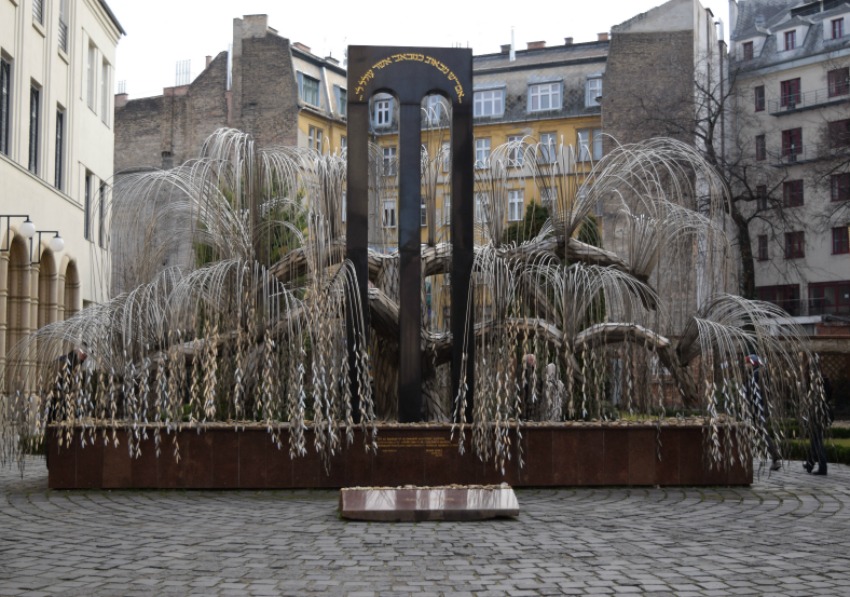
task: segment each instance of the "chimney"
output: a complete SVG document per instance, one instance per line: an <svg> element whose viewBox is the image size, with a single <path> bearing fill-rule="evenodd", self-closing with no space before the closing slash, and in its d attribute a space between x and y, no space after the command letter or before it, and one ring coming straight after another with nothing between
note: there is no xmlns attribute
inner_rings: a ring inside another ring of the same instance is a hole
<svg viewBox="0 0 850 597"><path fill-rule="evenodd" d="M609 34L608 32L604 32L602 33L598 33L598 41L602 42L605 41L609 41Z"/></svg>
<svg viewBox="0 0 850 597"><path fill-rule="evenodd" d="M501 53L505 54L509 53L511 48L511 44L503 44L499 47L501 48Z"/></svg>
<svg viewBox="0 0 850 597"><path fill-rule="evenodd" d="M119 93L115 95L114 101L114 105L115 109L124 107L128 101L129 95L125 92L123 93Z"/></svg>
<svg viewBox="0 0 850 597"><path fill-rule="evenodd" d="M567 46L573 45L573 42L574 38L572 37L565 37L564 40L564 45Z"/></svg>
<svg viewBox="0 0 850 597"><path fill-rule="evenodd" d="M545 41L535 41L533 42L527 42L527 49L530 50L536 50L543 49L547 46Z"/></svg>
<svg viewBox="0 0 850 597"><path fill-rule="evenodd" d="M311 48L300 42L295 42L291 45L295 48L307 53L311 53Z"/></svg>
<svg viewBox="0 0 850 597"><path fill-rule="evenodd" d="M339 61L337 59L330 55L328 55L323 59L327 62L334 65L339 65Z"/></svg>
<svg viewBox="0 0 850 597"><path fill-rule="evenodd" d="M211 55L207 55L205 58L205 68L209 67L212 61L212 57Z"/></svg>

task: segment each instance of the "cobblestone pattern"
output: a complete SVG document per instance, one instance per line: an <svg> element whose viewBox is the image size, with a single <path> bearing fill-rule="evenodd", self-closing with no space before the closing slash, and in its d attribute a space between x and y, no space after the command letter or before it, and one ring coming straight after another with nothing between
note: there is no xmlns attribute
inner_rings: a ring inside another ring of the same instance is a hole
<svg viewBox="0 0 850 597"><path fill-rule="evenodd" d="M337 491L210 492L206 491L49 491L43 461L31 459L22 477L16 469L0 468L0 596L60 595L381 595L621 595L632 594L694 596L761 595L842 595L850 588L850 468L831 464L829 477L809 476L796 461L778 473L761 475L751 488L631 488L518 490L521 513L519 519L468 523L395 524L346 522L336 516Z"/></svg>

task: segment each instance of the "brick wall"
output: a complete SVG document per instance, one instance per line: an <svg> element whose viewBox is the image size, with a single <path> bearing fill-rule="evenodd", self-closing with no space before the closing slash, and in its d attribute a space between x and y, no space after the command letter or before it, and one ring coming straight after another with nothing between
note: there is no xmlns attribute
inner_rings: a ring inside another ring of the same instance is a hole
<svg viewBox="0 0 850 597"><path fill-rule="evenodd" d="M671 136L689 143L693 142L693 135L689 133L693 126L694 103L693 98L694 64L694 34L690 31L643 33L616 33L612 36L603 86L603 128L623 144L655 136Z"/></svg>

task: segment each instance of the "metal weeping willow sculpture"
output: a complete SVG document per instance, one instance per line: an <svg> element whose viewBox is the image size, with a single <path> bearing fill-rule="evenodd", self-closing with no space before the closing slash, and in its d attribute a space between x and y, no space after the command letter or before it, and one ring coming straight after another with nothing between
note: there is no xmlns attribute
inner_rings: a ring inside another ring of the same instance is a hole
<svg viewBox="0 0 850 597"><path fill-rule="evenodd" d="M356 427L362 428L366 450L375 450L378 421L395 420L393 348L398 329L398 254L368 252L366 307L351 263L345 259L345 156L291 148L258 149L247 134L222 129L208 139L198 159L171 170L124 176L115 186L109 239L122 294L37 331L8 353L0 415L0 460L13 463L29 443L55 432L61 442L116 443L116 430L125 430L131 456L152 436L158 455L180 457L175 430L265 426L272 442L295 458L313 449L328 458L351 444ZM780 420L799 417L812 426L824 417L823 391L815 357L808 351L803 332L776 306L735 296L732 246L724 231L725 193L709 165L689 146L664 138L613 149L578 183L575 149L540 145L529 139L496 149L489 163L475 170L479 212L468 305L476 323L459 339L423 308L420 322L425 420L453 422L462 446L501 468L517 452L522 427L541 423L660 416L665 410L698 415L706 425L708 456L720 465L766 455L770 437L781 439ZM508 169L522 168L547 200L549 218L535 236L505 243ZM422 284L451 273L451 247L432 234L421 251ZM758 353L770 372L761 379L772 410L769 417L754 412L743 357ZM460 377L457 393L450 390L447 369L455 342L474 359L478 379L471 392ZM369 204L372 218L393 181L383 174L379 149L370 146ZM444 148L427 149L422 153L423 178L430 163L446 163ZM587 242L599 228L599 217L611 244L603 248ZM361 313L367 307L371 316L369 344ZM347 358L346 337L353 337L356 359Z"/></svg>

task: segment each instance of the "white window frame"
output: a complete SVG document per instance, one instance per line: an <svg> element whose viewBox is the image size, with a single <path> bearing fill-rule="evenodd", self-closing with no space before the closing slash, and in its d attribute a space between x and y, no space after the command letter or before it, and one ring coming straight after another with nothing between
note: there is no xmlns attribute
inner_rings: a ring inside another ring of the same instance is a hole
<svg viewBox="0 0 850 597"><path fill-rule="evenodd" d="M477 192L474 197L475 201L474 208L474 221L477 223L486 223L488 220L488 208L490 200L488 192Z"/></svg>
<svg viewBox="0 0 850 597"><path fill-rule="evenodd" d="M540 163L545 163L549 164L557 162L557 137L556 133L541 133L539 145L540 153Z"/></svg>
<svg viewBox="0 0 850 597"><path fill-rule="evenodd" d="M96 113L97 104L96 85L97 46L90 41L88 47L86 69L86 101L87 105L92 111Z"/></svg>
<svg viewBox="0 0 850 597"><path fill-rule="evenodd" d="M323 151L323 129L312 125L308 125L308 148L315 150L320 153Z"/></svg>
<svg viewBox="0 0 850 597"><path fill-rule="evenodd" d="M397 156L397 150L396 146L387 146L382 148L383 158L383 162L382 160L383 167L382 171L384 176L396 176L398 167Z"/></svg>
<svg viewBox="0 0 850 597"><path fill-rule="evenodd" d="M603 155L603 144L602 129L579 129L577 132L577 162L599 161Z"/></svg>
<svg viewBox="0 0 850 597"><path fill-rule="evenodd" d="M102 122L108 127L110 123L109 118L111 112L110 107L110 103L112 96L110 92L111 66L104 56L101 62L101 69L99 85L100 87L100 103L102 107L101 116Z"/></svg>
<svg viewBox="0 0 850 597"><path fill-rule="evenodd" d="M481 169L489 167L491 151L491 142L490 138L475 138L475 168Z"/></svg>
<svg viewBox="0 0 850 597"><path fill-rule="evenodd" d="M393 102L393 98L380 98L373 101L373 126L376 128L385 128L391 126L392 122Z"/></svg>
<svg viewBox="0 0 850 597"><path fill-rule="evenodd" d="M473 98L473 110L475 118L484 117L497 118L503 116L505 107L505 89L492 89L488 90L475 91Z"/></svg>
<svg viewBox="0 0 850 597"><path fill-rule="evenodd" d="M420 227L427 227L427 206L425 198L421 196L420 201Z"/></svg>
<svg viewBox="0 0 850 597"><path fill-rule="evenodd" d="M396 199L386 199L383 201L382 212L382 223L384 228L396 228L397 224L396 211Z"/></svg>
<svg viewBox="0 0 850 597"><path fill-rule="evenodd" d="M299 91L299 98L306 104L318 107L320 106L320 81L314 77L298 71L297 75Z"/></svg>
<svg viewBox="0 0 850 597"><path fill-rule="evenodd" d="M443 114L447 110L446 101L442 96L437 94L426 96L424 103L424 109L425 113L424 121L427 126L436 126L440 124Z"/></svg>
<svg viewBox="0 0 850 597"><path fill-rule="evenodd" d="M524 198L522 190L508 190L508 222L515 222L522 221L523 217Z"/></svg>
<svg viewBox="0 0 850 597"><path fill-rule="evenodd" d="M508 142L510 145L508 155L509 164L510 166L519 168L523 166L523 144L522 142L524 137L521 135L512 135L508 137Z"/></svg>
<svg viewBox="0 0 850 597"><path fill-rule="evenodd" d="M334 85L334 90L335 98L337 106L337 113L343 117L347 117L347 89L343 88L338 85Z"/></svg>
<svg viewBox="0 0 850 597"><path fill-rule="evenodd" d="M585 98L585 107L589 108L599 106L600 104L598 98L602 96L603 82L601 75L600 77L590 77L586 80L585 91L586 91Z"/></svg>
<svg viewBox="0 0 850 597"><path fill-rule="evenodd" d="M528 90L527 111L530 113L557 110L562 108L562 82L548 82L528 85Z"/></svg>
<svg viewBox="0 0 850 597"><path fill-rule="evenodd" d="M443 194L443 224L448 227L451 223L451 194Z"/></svg>

